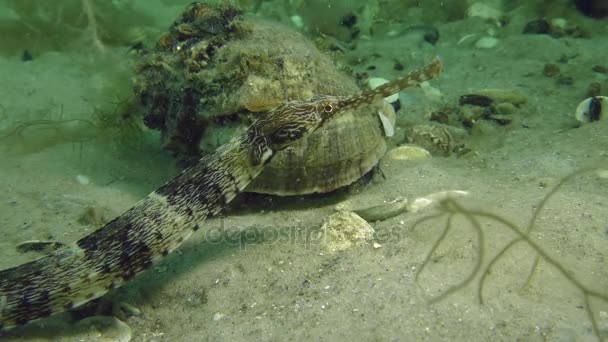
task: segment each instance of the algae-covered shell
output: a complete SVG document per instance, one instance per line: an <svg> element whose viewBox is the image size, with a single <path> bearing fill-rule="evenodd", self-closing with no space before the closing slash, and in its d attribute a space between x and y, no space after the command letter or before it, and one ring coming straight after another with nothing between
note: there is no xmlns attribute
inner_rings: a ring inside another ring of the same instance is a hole
<svg viewBox="0 0 608 342"><path fill-rule="evenodd" d="M195 17L191 8L178 19L170 30L170 37L163 37L157 49L149 52L142 57L137 68L134 89L146 112L145 121L148 126L161 131L163 147L167 148L186 161L198 159L199 155L209 153L222 144L259 114L289 100L308 99L317 95L352 95L360 91L353 79L338 71L330 58L319 51L310 40L287 27L252 17L241 17L227 5L220 5L216 10L207 8ZM352 183L373 168L386 151L386 142L378 112L382 107L382 102L353 112L345 113L301 141L277 153L263 171L248 187L246 191L282 195L294 195L329 192ZM190 29L200 29L202 32L183 32L182 23L187 23ZM206 21L216 23L213 32L205 28Z"/></svg>
<svg viewBox="0 0 608 342"><path fill-rule="evenodd" d="M608 97L602 96L594 96L596 97L591 97L584 100L577 106L575 113L575 117L579 122L587 123L602 120L608 118Z"/></svg>

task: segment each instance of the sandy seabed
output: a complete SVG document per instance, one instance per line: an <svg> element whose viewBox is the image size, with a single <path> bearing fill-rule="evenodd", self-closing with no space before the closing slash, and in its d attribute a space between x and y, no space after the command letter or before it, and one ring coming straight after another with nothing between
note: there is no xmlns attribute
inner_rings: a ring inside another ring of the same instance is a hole
<svg viewBox="0 0 608 342"><path fill-rule="evenodd" d="M426 57L438 53L446 65L442 76L430 83L442 92L445 102L457 105L458 96L486 88L517 89L529 98L520 122L474 138L477 155L466 157L436 157L418 164L384 158L379 165L386 177L350 191L318 198L293 198L285 205L264 197L250 196L237 202L224 218L206 221L207 230L198 233L164 261L114 293L114 299L138 307L143 314L124 320L133 330L133 341L312 340L520 340L595 341L584 295L555 268L542 259L532 277L528 277L537 253L525 243L518 244L497 261L484 280L484 305L477 303L481 272L467 286L435 303L428 302L468 276L479 258L479 240L471 223L460 216L417 279L416 274L445 226L445 219L429 220L413 228L413 224L436 210L408 213L371 225L376 229L375 243L333 254L314 234L337 203L347 199L354 208L375 205L399 197L415 198L443 190L467 190L470 195L457 201L467 208L495 213L524 229L542 198L564 177L586 166L608 167L608 120L574 127L572 114L592 81L608 86L605 75L592 71L593 65L605 65L608 40L598 34L585 39L522 34L516 21L500 37L497 47L482 49L459 39L484 27L473 18L437 27L443 33L437 45L410 46L411 37L395 37L364 42L350 55L357 56L374 51L380 53L374 73L389 79L399 76L391 60L403 56L423 62ZM95 227L78 222L88 206L110 218L122 212L179 171L152 136L141 150L126 150L100 138L82 143L63 143L26 153L4 145L0 157L0 268L12 267L36 257L32 254L18 254L14 247L22 241L36 239L71 242L91 232ZM566 182L539 215L530 238L588 288L608 295L608 181L590 172ZM87 96L96 86L96 76L79 67L81 56L50 52L24 64L17 57L0 60L1 128L8 129L17 121L51 118L63 108L63 118L84 118L93 108ZM60 315L50 320L31 324L8 333L6 340L50 340L49 325L55 335L69 332L68 315ZM481 269L516 236L494 220L480 219L486 247ZM603 338L608 338L608 303L591 298L591 308ZM558 63L563 73L573 77L574 84L562 85L542 73L546 63ZM409 108L402 108L398 115L407 116ZM568 56L568 63L558 62L562 56ZM264 204L249 205L259 199Z"/></svg>

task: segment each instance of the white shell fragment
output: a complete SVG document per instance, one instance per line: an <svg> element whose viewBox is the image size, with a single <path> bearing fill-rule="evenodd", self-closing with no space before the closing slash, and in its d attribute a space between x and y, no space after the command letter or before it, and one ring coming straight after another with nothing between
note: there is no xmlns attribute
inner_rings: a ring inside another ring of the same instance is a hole
<svg viewBox="0 0 608 342"><path fill-rule="evenodd" d="M382 111L378 111L378 115L381 121L383 129L384 132L386 137L390 137L394 136L394 127L390 120Z"/></svg>
<svg viewBox="0 0 608 342"><path fill-rule="evenodd" d="M587 123L606 119L608 116L608 97L604 96L594 96L596 97L591 97L584 100L577 106L575 113L575 117L579 122Z"/></svg>
<svg viewBox="0 0 608 342"><path fill-rule="evenodd" d="M292 15L290 18L290 19L294 26L298 28L298 29L302 29L304 26L304 21L302 17L298 15Z"/></svg>
<svg viewBox="0 0 608 342"><path fill-rule="evenodd" d="M487 3L481 1L473 4L468 8L467 13L468 17L478 17L484 19L496 21L498 22L504 14L500 10L490 4L485 4Z"/></svg>
<svg viewBox="0 0 608 342"><path fill-rule="evenodd" d="M384 84L390 82L387 79L378 77L373 77L375 78L370 78L368 81L368 85L370 89L374 89ZM390 103L397 101L399 99L399 95L397 94L393 94L393 95L386 97L384 99Z"/></svg>
<svg viewBox="0 0 608 342"><path fill-rule="evenodd" d="M496 37L483 37L478 40L475 44L475 47L482 49L489 49L493 48L498 45L499 41Z"/></svg>
<svg viewBox="0 0 608 342"><path fill-rule="evenodd" d="M90 184L90 180L88 176L80 174L79 173L76 177L77 182L82 185L88 185Z"/></svg>
<svg viewBox="0 0 608 342"><path fill-rule="evenodd" d="M387 158L394 160L400 160L417 161L429 159L431 158L431 153L425 149L421 147L414 145L403 145L395 148L391 150L386 154Z"/></svg>
<svg viewBox="0 0 608 342"><path fill-rule="evenodd" d="M49 338L44 340L62 342L84 341L91 342L129 342L132 338L132 333L131 329L128 325L114 317L106 316L92 316L72 324L58 327L54 329L52 327L45 332L42 337Z"/></svg>
<svg viewBox="0 0 608 342"><path fill-rule="evenodd" d="M456 190L449 190L447 191L443 191L430 194L426 196L417 198L409 205L408 212L415 213L423 209L426 209L434 207L442 201L448 198L452 198L466 196L470 193L468 191Z"/></svg>
<svg viewBox="0 0 608 342"><path fill-rule="evenodd" d="M384 133L388 137L392 137L394 134L396 119L396 115L393 107L388 101L384 100L382 104L382 108L378 111L378 115L381 121Z"/></svg>

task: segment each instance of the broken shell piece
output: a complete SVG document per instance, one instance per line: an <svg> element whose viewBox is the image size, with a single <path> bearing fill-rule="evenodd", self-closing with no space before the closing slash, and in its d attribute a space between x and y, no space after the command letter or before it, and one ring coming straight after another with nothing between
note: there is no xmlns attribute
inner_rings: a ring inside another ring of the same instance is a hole
<svg viewBox="0 0 608 342"><path fill-rule="evenodd" d="M423 197L416 198L408 207L408 212L414 213L419 211L419 210L432 208L447 198L451 198L465 196L469 194L469 191L453 190L447 190L449 191L444 191L433 193Z"/></svg>
<svg viewBox="0 0 608 342"><path fill-rule="evenodd" d="M416 161L423 160L431 158L431 153L425 149L421 147L414 145L403 145L395 148L389 151L386 155L389 158L393 160L401 160Z"/></svg>
<svg viewBox="0 0 608 342"><path fill-rule="evenodd" d="M408 205L407 207L408 201L404 198L398 198L388 203L357 210L353 211L365 220L373 222L385 220L401 214L407 211Z"/></svg>
<svg viewBox="0 0 608 342"><path fill-rule="evenodd" d="M394 129L396 121L396 116L395 111L392 105L388 101L384 100L382 102L382 108L378 111L378 115L381 121L385 135L386 136L391 138L394 134Z"/></svg>
<svg viewBox="0 0 608 342"><path fill-rule="evenodd" d="M604 96L594 96L586 99L579 104L576 109L575 113L575 117L579 122L587 123L606 119L608 116L608 97Z"/></svg>
<svg viewBox="0 0 608 342"><path fill-rule="evenodd" d="M427 99L428 99L432 102L439 103L443 100L443 95L439 89L434 87L427 81L426 81L424 82L423 82L419 85Z"/></svg>
<svg viewBox="0 0 608 342"><path fill-rule="evenodd" d="M355 213L347 211L339 211L328 216L321 229L321 233L325 237L324 241L328 249L332 251L342 251L357 246L361 246L372 239L375 230L370 226L368 222Z"/></svg>
<svg viewBox="0 0 608 342"><path fill-rule="evenodd" d="M447 125L430 124L432 125L418 125L406 129L406 133L408 142L422 147L431 153L431 155L438 156L448 156L454 149L458 145L455 141Z"/></svg>

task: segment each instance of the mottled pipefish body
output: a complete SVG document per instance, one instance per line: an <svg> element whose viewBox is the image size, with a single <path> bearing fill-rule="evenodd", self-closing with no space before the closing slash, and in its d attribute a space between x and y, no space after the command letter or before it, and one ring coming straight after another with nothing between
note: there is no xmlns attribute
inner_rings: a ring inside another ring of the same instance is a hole
<svg viewBox="0 0 608 342"><path fill-rule="evenodd" d="M187 169L136 204L130 209L98 230L37 260L0 271L0 330L20 325L80 306L120 286L161 259L180 246L193 232L204 228L203 220L220 212L260 173L276 152L287 147L323 126L325 122L345 111L366 105L404 89L435 77L441 70L441 62L436 58L430 64L399 79L367 92L352 96L320 96L306 101L291 101L265 113L242 134L233 138L210 155L204 157L194 166Z"/></svg>

